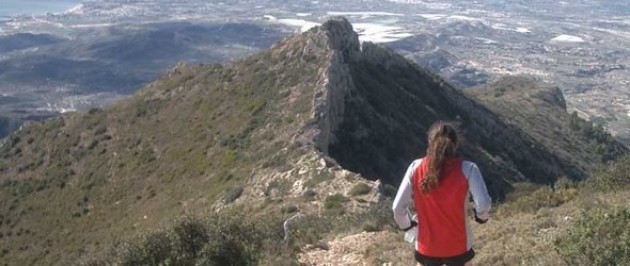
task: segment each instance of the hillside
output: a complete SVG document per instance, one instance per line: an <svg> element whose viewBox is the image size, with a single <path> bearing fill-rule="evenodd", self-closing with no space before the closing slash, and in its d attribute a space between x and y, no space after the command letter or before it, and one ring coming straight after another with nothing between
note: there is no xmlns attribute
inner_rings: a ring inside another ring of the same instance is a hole
<svg viewBox="0 0 630 266"><path fill-rule="evenodd" d="M98 252L121 236L169 225L177 216L189 213L210 213L239 198L269 199L255 203L262 214L290 204L292 195L301 203L318 207L330 191L342 193L350 184L359 182L353 173L342 170L315 148L313 139L328 132L320 133L318 123L328 123L319 117L328 111L329 83L335 58L342 59L342 51L335 44L343 45L344 38L331 31L348 25L332 22L329 30L313 31L298 37L287 39L267 51L239 61L224 65L195 66L179 65L163 77L142 89L133 98L102 110L94 109L84 114L70 114L41 123L30 123L4 140L0 153L2 177L0 200L3 237L0 242L6 251L3 258L18 264L64 264L86 253ZM374 197L376 184L368 183L371 192L361 198ZM302 200L302 193L307 192L314 200ZM347 208L365 203L347 202ZM281 205L275 198L284 199Z"/></svg>
<svg viewBox="0 0 630 266"><path fill-rule="evenodd" d="M604 169L595 173L585 181L573 182L562 181L551 187L541 187L533 192L497 206L488 223L482 225L471 223L474 238L473 245L477 254L473 261L475 265L626 265L630 262L630 229L627 225L630 221L630 205L627 200L630 195L630 158L623 158ZM356 233L348 233L328 236L326 247L308 246L299 256L301 262L307 265L413 265L413 245L403 241L403 235L399 229L386 228L381 230Z"/></svg>
<svg viewBox="0 0 630 266"><path fill-rule="evenodd" d="M560 163L566 164L562 167L577 174L567 174L567 176L580 176L576 173L591 173L604 163L611 161L628 152L628 148L612 137L601 127L595 125L578 117L576 113L571 114L567 112L566 102L560 89L556 86L535 81L525 77L507 76L491 84L464 90L495 113L500 114L502 121L520 128L529 137L533 139L557 157L561 158Z"/></svg>
<svg viewBox="0 0 630 266"><path fill-rule="evenodd" d="M143 88L131 98L107 108L66 115L43 122L31 122L4 140L0 149L0 223L2 259L14 265L66 265L80 258L105 254L113 244L133 235L146 235L168 227L181 216L212 217L237 213L252 221L266 221L271 215L286 218L296 212L317 219L356 219L365 210L373 210L398 182L409 162L423 154L426 147L424 132L437 119L457 120L461 123L466 140L461 153L479 164L495 199L503 199L516 182L553 183L558 177L583 178L601 163L588 161L587 150L577 150L577 156L563 156L521 124L512 122L462 93L447 83L386 48L369 43L361 44L347 19L337 18L298 36L285 39L266 51L241 60L222 65L179 65L162 77ZM566 147L579 146L578 137L568 137ZM382 219L389 219L389 213L376 208ZM199 249L195 249L189 260L197 259Z"/></svg>

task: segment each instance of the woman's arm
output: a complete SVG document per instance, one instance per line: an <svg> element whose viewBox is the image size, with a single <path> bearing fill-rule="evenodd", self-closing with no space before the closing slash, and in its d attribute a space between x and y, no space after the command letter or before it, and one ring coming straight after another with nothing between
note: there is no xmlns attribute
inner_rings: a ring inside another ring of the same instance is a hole
<svg viewBox="0 0 630 266"><path fill-rule="evenodd" d="M468 179L469 185L469 189L472 195L475 207L476 218L484 222L488 220L491 207L491 199L489 195L483 178L481 174L479 169L475 163L470 162L466 162L468 165L463 168L466 169L465 174Z"/></svg>
<svg viewBox="0 0 630 266"><path fill-rule="evenodd" d="M408 208L413 200L412 196L413 188L411 180L413 175L420 164L421 159L414 161L409 167L406 172L400 185L396 196L393 203L392 209L394 214L394 218L397 224L401 229L406 230L413 226Z"/></svg>

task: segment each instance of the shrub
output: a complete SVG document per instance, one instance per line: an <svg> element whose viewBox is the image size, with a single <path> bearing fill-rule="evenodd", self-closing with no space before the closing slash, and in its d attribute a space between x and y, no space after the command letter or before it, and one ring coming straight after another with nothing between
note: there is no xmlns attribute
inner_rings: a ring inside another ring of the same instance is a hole
<svg viewBox="0 0 630 266"><path fill-rule="evenodd" d="M102 111L102 109L98 108L91 108L88 112L88 114L93 115L99 113L103 112Z"/></svg>
<svg viewBox="0 0 630 266"><path fill-rule="evenodd" d="M159 232L148 235L144 240L142 244L144 253L142 256L146 257L146 263L150 265L159 265L159 263L168 260L172 255L173 249L172 242L168 235L164 232Z"/></svg>
<svg viewBox="0 0 630 266"><path fill-rule="evenodd" d="M87 147L88 150L91 150L95 148L99 143L99 141L95 139L94 140L93 139Z"/></svg>
<svg viewBox="0 0 630 266"><path fill-rule="evenodd" d="M237 158L237 154L234 150L230 149L227 149L224 153L222 159L223 164L226 166L232 166L235 162Z"/></svg>
<svg viewBox="0 0 630 266"><path fill-rule="evenodd" d="M594 214L584 213L580 219L569 229L568 234L555 241L555 247L569 265L630 265L630 226L630 209L620 209L607 213L596 213Z"/></svg>
<svg viewBox="0 0 630 266"><path fill-rule="evenodd" d="M356 231L365 231L369 232L387 230L397 230L397 226L392 216L392 212L391 208L392 204L392 200L387 200L373 205L361 212L347 215L340 220L336 222L336 226L335 231L339 232Z"/></svg>
<svg viewBox="0 0 630 266"><path fill-rule="evenodd" d="M583 183L583 187L588 190L593 190L598 191L609 192L623 190L630 188L630 157L625 157L618 160L610 165L605 169L595 174L589 179Z"/></svg>
<svg viewBox="0 0 630 266"><path fill-rule="evenodd" d="M397 190L397 188L389 184L384 184L382 191L383 195L386 197L392 198L396 196Z"/></svg>
<svg viewBox="0 0 630 266"><path fill-rule="evenodd" d="M244 190L243 187L237 186L239 187L234 187L227 190L223 198L223 202L226 203L231 203L233 202L241 196Z"/></svg>
<svg viewBox="0 0 630 266"><path fill-rule="evenodd" d="M343 212L343 204L349 200L344 196L338 193L331 196L328 196L325 200L324 205L325 209L335 211L339 211Z"/></svg>
<svg viewBox="0 0 630 266"><path fill-rule="evenodd" d="M281 208L281 212L287 214L289 214L294 213L299 211L299 208L295 205L287 205L289 206L284 206Z"/></svg>
<svg viewBox="0 0 630 266"><path fill-rule="evenodd" d="M164 232L157 232L146 236L115 244L108 255L103 258L95 258L83 263L79 263L79 265L135 265L154 265L167 264L163 262L170 262L174 265L177 265L177 253L173 252L173 248L174 240Z"/></svg>
<svg viewBox="0 0 630 266"><path fill-rule="evenodd" d="M336 216L345 214L344 203L348 201L348 198L338 193L337 194L330 196L327 197L324 202L324 206L325 210L324 214L328 216Z"/></svg>
<svg viewBox="0 0 630 266"><path fill-rule="evenodd" d="M307 189L302 195L303 198L309 200L313 200L317 194L318 193L311 189Z"/></svg>
<svg viewBox="0 0 630 266"><path fill-rule="evenodd" d="M578 192L575 188L557 189L555 191L550 187L545 186L536 190L532 193L527 195L523 195L510 202L508 202L500 206L497 213L500 216L508 216L519 212L534 213L544 207L557 207L575 198Z"/></svg>
<svg viewBox="0 0 630 266"><path fill-rule="evenodd" d="M333 227L331 220L320 216L305 216L300 218L292 220L288 227L288 245L298 250L308 244L315 244L320 241L323 235L332 231Z"/></svg>
<svg viewBox="0 0 630 266"><path fill-rule="evenodd" d="M367 194L371 192L371 187L368 185L364 183L359 183L353 187L350 191L349 194L352 196L358 196Z"/></svg>
<svg viewBox="0 0 630 266"><path fill-rule="evenodd" d="M177 255L177 260L184 262L192 262L205 245L210 239L206 225L201 221L188 218L183 218L172 230L172 237L175 246L174 250Z"/></svg>
<svg viewBox="0 0 630 266"><path fill-rule="evenodd" d="M362 223L361 229L366 232L375 232L380 231L380 230L379 226L376 223L369 221Z"/></svg>
<svg viewBox="0 0 630 266"><path fill-rule="evenodd" d="M186 217L181 219L171 228L131 239L114 245L108 254L100 258L90 258L79 261L77 265L235 265L257 265L260 260L265 257L276 257L281 252L287 252L279 249L275 250L269 247L282 247L282 239L281 222L272 216L259 221L255 221L230 215L225 217L221 216L213 217L207 220ZM295 257L293 252L288 259Z"/></svg>
<svg viewBox="0 0 630 266"><path fill-rule="evenodd" d="M107 132L107 127L105 125L101 125L97 127L94 131L94 135L97 136L103 134Z"/></svg>

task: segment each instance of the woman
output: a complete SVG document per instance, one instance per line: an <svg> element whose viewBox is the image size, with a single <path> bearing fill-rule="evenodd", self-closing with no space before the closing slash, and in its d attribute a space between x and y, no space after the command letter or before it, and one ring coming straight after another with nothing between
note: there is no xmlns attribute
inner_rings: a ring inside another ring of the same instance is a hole
<svg viewBox="0 0 630 266"><path fill-rule="evenodd" d="M463 160L457 155L458 141L458 132L452 124L439 121L432 125L428 133L429 146L425 157L414 161L409 167L402 181L393 204L394 217L399 227L406 231L416 227L416 222L411 219L408 208L413 202L418 219L418 231L416 240L415 257L419 264L425 266L441 265L454 266L472 266L472 259L475 255L472 246L472 236L467 217L469 197L471 193L474 201L475 220L479 223L484 223L488 220L491 203L483 178L476 164Z"/></svg>

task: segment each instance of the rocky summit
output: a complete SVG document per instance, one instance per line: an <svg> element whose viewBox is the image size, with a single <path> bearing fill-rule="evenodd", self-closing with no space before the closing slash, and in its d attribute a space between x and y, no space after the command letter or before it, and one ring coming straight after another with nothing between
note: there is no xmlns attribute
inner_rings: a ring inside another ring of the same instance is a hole
<svg viewBox="0 0 630 266"><path fill-rule="evenodd" d="M349 22L343 18L333 18L322 25L297 36L284 39L266 51L223 65L191 65L182 63L126 100L106 108L68 114L41 122L30 122L2 141L0 153L0 241L2 260L17 265L67 265L114 252L122 262L132 248L113 244L163 229L182 216L211 217L225 215L262 221L270 214L310 216L314 222L323 216L333 219L372 208L388 198L412 159L422 157L427 147L425 132L433 122L440 119L459 122L465 138L461 151L463 157L478 163L495 200L503 200L516 183L552 184L560 177L582 179L604 163L627 153L627 148L592 127L590 133L586 122L565 112L563 95L557 90L545 91L505 80L472 96L456 89L447 82L387 48L367 42L361 43ZM143 243L187 243L206 243L212 238L187 239L197 227L186 223L172 234L153 235ZM168 260L185 263L199 263L210 256L211 244ZM589 155L592 151L583 147L593 137L592 145L601 146L601 156ZM160 250L172 255L180 246L172 245ZM535 123L530 121L543 105L546 115L536 115ZM137 251L154 260L159 256ZM334 223L321 222L334 230ZM525 93L511 92L514 86Z"/></svg>

